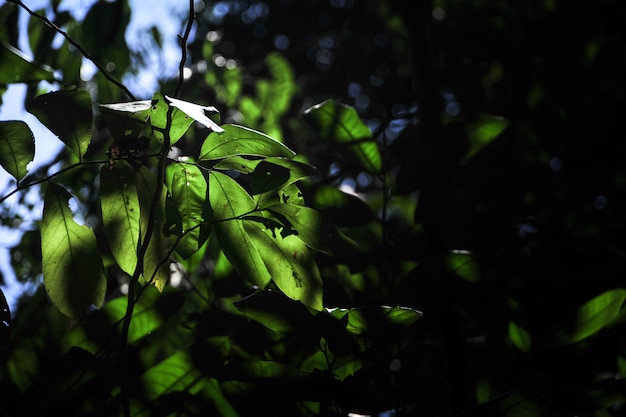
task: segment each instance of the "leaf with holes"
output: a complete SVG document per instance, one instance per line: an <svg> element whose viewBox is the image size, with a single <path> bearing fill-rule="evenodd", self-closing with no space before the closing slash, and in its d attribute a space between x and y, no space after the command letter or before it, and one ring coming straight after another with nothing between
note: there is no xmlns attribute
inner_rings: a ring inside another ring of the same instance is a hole
<svg viewBox="0 0 626 417"><path fill-rule="evenodd" d="M332 256L343 256L353 252L357 244L334 225L319 212L309 207L299 205L287 204L277 204L266 208L270 211L285 218L293 227L297 232L297 236L307 245L316 250Z"/></svg>
<svg viewBox="0 0 626 417"><path fill-rule="evenodd" d="M322 280L318 268L308 247L294 235L283 236L275 231L267 229L259 222L244 220L244 227L254 245L258 251L272 277L272 281L291 299L300 301L312 309L320 311L323 307L323 301Z"/></svg>
<svg viewBox="0 0 626 417"><path fill-rule="evenodd" d="M270 282L271 276L258 250L246 230L240 217L256 210L256 205L250 196L235 180L224 174L214 171L209 174L209 195L210 205L213 213L214 229L218 240L226 257L238 273L245 279L263 288Z"/></svg>

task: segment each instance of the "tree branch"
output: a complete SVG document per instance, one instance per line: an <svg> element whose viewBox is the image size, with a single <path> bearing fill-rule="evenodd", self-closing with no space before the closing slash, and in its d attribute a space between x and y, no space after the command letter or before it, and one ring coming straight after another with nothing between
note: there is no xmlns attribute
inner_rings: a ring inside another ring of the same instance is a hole
<svg viewBox="0 0 626 417"><path fill-rule="evenodd" d="M174 95L174 98L178 98L181 90L184 79L184 68L187 56L187 43L195 17L194 0L190 0L189 5L189 18L186 27L185 31L182 37L179 34L179 39L181 43L181 58L179 66L179 76Z"/></svg>
<svg viewBox="0 0 626 417"><path fill-rule="evenodd" d="M136 100L135 96L120 82L115 79L97 62L95 60L82 46L75 41L63 30L44 16L42 16L29 9L21 0L7 0L8 2L13 3L24 9L28 13L32 16L41 20L48 26L60 34L73 46L86 58L90 60L97 68L104 77L119 88L132 100Z"/></svg>

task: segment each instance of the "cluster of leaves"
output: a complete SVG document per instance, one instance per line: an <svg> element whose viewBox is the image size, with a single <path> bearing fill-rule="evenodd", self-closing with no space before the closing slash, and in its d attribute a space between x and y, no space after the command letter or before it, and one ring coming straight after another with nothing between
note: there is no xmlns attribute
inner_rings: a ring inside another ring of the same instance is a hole
<svg viewBox="0 0 626 417"><path fill-rule="evenodd" d="M222 415L248 414L259 405L247 400L288 384L293 397L273 404L302 414L338 412L351 404L335 385L365 366L364 356L373 343L367 332L409 327L421 316L417 310L403 307L324 308L322 279L316 259L319 255L344 259L355 252L356 244L318 210L308 206L299 184L319 174L314 167L302 161L284 144L258 131L235 124L219 124L218 110L156 93L152 99L99 105L95 123L92 96L84 89L73 87L37 95L26 108L63 142L68 153L66 166L49 175L27 172L34 155L34 135L23 121L0 121L1 166L17 180L12 194L41 184L44 197L40 229L42 273L45 291L53 306L75 323L60 343L60 371L42 399L34 404L27 393L46 380L36 374L37 350L13 344L7 354L2 395L17 395L7 413L71 412L146 415L167 415L178 397L186 400L175 407L178 414L214 409ZM342 144L364 170L375 174L381 171L381 156L370 132L354 110L330 100L306 111L306 120L320 135ZM52 80L49 70L18 55L13 47L2 46L9 57L2 72L15 75L9 82ZM79 189L85 184L66 181L69 175L80 176L84 170L97 182L89 199L98 202L96 213L84 213L81 225L69 201L81 201ZM171 155L196 121L207 133L196 155ZM239 284L246 296L217 297L208 290L220 277ZM94 126L110 135L107 158L94 149ZM172 268L184 276L182 289L169 285ZM128 295L120 295L120 285L110 286L120 276L128 288ZM84 395L95 383L105 387L85 401ZM204 267L210 259L216 264L209 275ZM138 363L126 368L129 353ZM25 322L29 312L20 311Z"/></svg>
<svg viewBox="0 0 626 417"><path fill-rule="evenodd" d="M42 270L47 287L23 298L12 324L8 308L3 308L1 384L0 407L8 415L68 414L109 415L333 415L360 414L545 416L564 415L610 416L623 414L626 359L624 336L624 183L623 152L606 152L626 106L619 69L623 69L623 7L612 1L583 6L572 3L538 2L519 7L486 2L434 1L435 10L382 0L370 2L218 2L196 14L196 38L189 39L188 78L178 95L179 80L163 78L159 93L138 102L113 78L131 74L139 56L128 50L123 35L130 11L123 1L97 1L82 21L76 21L54 1L45 12L70 35L61 39L36 16L29 23L29 44L36 60L56 70L27 62L17 50L16 10L2 6L0 83L48 81L83 86L45 94L30 85L27 109L64 141L67 149L48 168L28 173L34 139L27 126L19 121L0 122L1 165L18 181L2 201L35 189L44 193L44 218L33 223L12 251L12 266L21 279L34 281ZM85 85L77 74L84 54L106 65ZM2 224L19 224L16 212L2 204ZM291 41L284 51L276 52L279 35ZM153 28L154 44L160 46L159 28ZM570 29L554 34L555 23ZM342 97L352 108L327 97Z"/></svg>

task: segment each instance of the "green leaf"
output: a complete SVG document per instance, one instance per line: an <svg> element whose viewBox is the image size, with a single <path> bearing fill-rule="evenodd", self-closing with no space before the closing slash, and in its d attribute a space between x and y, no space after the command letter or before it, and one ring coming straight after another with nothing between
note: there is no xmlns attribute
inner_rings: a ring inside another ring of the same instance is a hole
<svg viewBox="0 0 626 417"><path fill-rule="evenodd" d="M373 321L372 317L380 316L384 319L386 323L394 326L407 327L415 323L418 319L422 317L422 312L411 308L398 306L379 306L377 315L368 314L367 310L363 308L339 309L341 308L327 309L330 315L338 319L345 319L347 316L347 325L346 329L352 334L356 336L360 336L366 332L370 326L370 321Z"/></svg>
<svg viewBox="0 0 626 417"><path fill-rule="evenodd" d="M85 89L68 89L45 94L36 97L26 110L33 114L49 129L71 150L81 159L87 150L91 140L92 116L92 106L91 97Z"/></svg>
<svg viewBox="0 0 626 417"><path fill-rule="evenodd" d="M333 100L327 100L306 110L303 116L305 121L324 139L344 147L348 153L359 165L363 171L373 174L381 173L382 166L382 160L378 146L369 129L360 119L354 108L338 103Z"/></svg>
<svg viewBox="0 0 626 417"><path fill-rule="evenodd" d="M508 329L509 337L515 346L523 352L528 352L532 345L532 336L527 330L522 327L511 321L509 324Z"/></svg>
<svg viewBox="0 0 626 417"><path fill-rule="evenodd" d="M289 159L268 157L259 162L250 176L250 191L252 195L258 195L257 200L259 203L266 202L276 195L276 192L304 178L317 175L318 171L313 167L307 164Z"/></svg>
<svg viewBox="0 0 626 417"><path fill-rule="evenodd" d="M99 308L104 300L106 289L106 280L93 229L78 224L73 220L71 212L68 206L68 201L71 197L69 193L60 186L50 183L45 195L41 231L41 240L44 287L52 302L61 312L70 317L77 319L83 316L92 305Z"/></svg>
<svg viewBox="0 0 626 417"><path fill-rule="evenodd" d="M173 164L168 167L172 177L170 189L171 194L180 214L182 223L182 236L176 247L176 252L186 259L199 250L207 240L210 229L208 225L201 225L206 219L207 182L202 172L196 165L188 164Z"/></svg>
<svg viewBox="0 0 626 417"><path fill-rule="evenodd" d="M389 324L398 326L407 327L411 325L420 318L422 317L422 312L412 308L397 306L381 306L381 310L386 319Z"/></svg>
<svg viewBox="0 0 626 417"><path fill-rule="evenodd" d="M56 81L51 68L36 63L29 59L27 56L17 49L5 42L0 40L0 84L21 83L27 83L41 81Z"/></svg>
<svg viewBox="0 0 626 417"><path fill-rule="evenodd" d="M172 244L169 239L165 209L166 205L167 192L166 188L162 187L161 193L157 198L154 213L151 208L155 199L156 187L156 175L143 165L140 170L135 174L137 190L140 207L141 241L145 241L149 223L153 223L153 230L144 258L143 266L142 283L152 283L159 291L163 291L169 277L169 251Z"/></svg>
<svg viewBox="0 0 626 417"><path fill-rule="evenodd" d="M142 100L140 101L126 102L107 104L100 104L99 108L106 123L114 139L118 140L131 139L136 139L142 131L149 120L149 117L152 110L151 100Z"/></svg>
<svg viewBox="0 0 626 417"><path fill-rule="evenodd" d="M467 133L469 141L469 148L465 156L465 159L469 159L499 136L509 124L507 120L501 117L490 115L482 115L478 120L470 124L467 128Z"/></svg>
<svg viewBox="0 0 626 417"><path fill-rule="evenodd" d="M123 271L132 276L136 268L137 262L137 250L139 241L140 221L140 208L135 181L135 172L125 161L120 161L111 167L103 166L100 173L101 207L104 232L113 256L119 266Z"/></svg>
<svg viewBox="0 0 626 417"><path fill-rule="evenodd" d="M155 142L151 141L151 149L155 151L159 151L164 139L165 132L169 125L169 135L170 145L174 145L187 131L193 122L193 118L187 115L182 111L174 107L170 110L170 106L164 96L160 93L155 93L151 103L151 112L149 117L150 125L146 125L144 132L147 136L155 139ZM172 118L168 125L168 117Z"/></svg>
<svg viewBox="0 0 626 417"><path fill-rule="evenodd" d="M275 204L266 209L270 211L284 217L293 227L297 232L297 236L307 245L316 250L332 256L343 256L353 252L356 248L356 243L348 237L329 221L319 212L309 207L299 205L285 204Z"/></svg>
<svg viewBox="0 0 626 417"><path fill-rule="evenodd" d="M271 276L265 265L262 258L247 232L242 221L239 217L253 212L256 208L255 203L246 191L234 180L228 176L219 172L212 171L209 176L209 197L211 208L213 212L214 229L218 240L226 257L231 263L236 271L245 279L263 288L270 282Z"/></svg>
<svg viewBox="0 0 626 417"><path fill-rule="evenodd" d="M617 288L605 292L595 297L587 302L577 309L575 313L556 333L556 339L559 344L564 345L578 342L587 338L595 334L604 328L610 326L620 317L622 305L626 299L626 289L622 288Z"/></svg>
<svg viewBox="0 0 626 417"><path fill-rule="evenodd" d="M447 265L447 269L462 278L470 282L477 283L480 279L480 274L477 263L472 253L468 251L455 250L448 253L446 261Z"/></svg>
<svg viewBox="0 0 626 417"><path fill-rule="evenodd" d="M202 387L204 379L202 371L197 367L187 351L178 351L147 370L140 378L145 393L149 399L155 400L169 393L180 391L192 394L196 394Z"/></svg>
<svg viewBox="0 0 626 417"><path fill-rule="evenodd" d="M199 160L213 160L238 155L263 156L271 156L288 158L292 158L296 154L281 143L270 137L260 132L241 126L228 124L222 126L224 133L219 133L213 132L207 136L201 147L200 156Z"/></svg>
<svg viewBox="0 0 626 417"><path fill-rule="evenodd" d="M35 146L33 134L27 124L21 121L0 121L0 165L18 181L22 179L28 172L27 165L34 159Z"/></svg>
<svg viewBox="0 0 626 417"><path fill-rule="evenodd" d="M221 170L226 171L231 170L239 172L248 174L253 172L258 164L263 160L261 159L248 159L242 156L234 155L236 156L226 157L219 160L213 165L213 169Z"/></svg>
<svg viewBox="0 0 626 417"><path fill-rule="evenodd" d="M142 293L142 295L135 304L131 323L128 332L128 343L134 343L149 336L152 332L156 331L163 326L163 321L156 307L159 299L163 300L163 294L151 289ZM121 322L126 314L128 299L125 295L108 301L105 305L102 310L108 317L110 323L117 323Z"/></svg>
<svg viewBox="0 0 626 417"><path fill-rule="evenodd" d="M282 236L281 234L263 227L262 223L245 220L244 226L251 240L260 254L274 282L286 296L294 300L300 301L312 309L320 311L323 307L323 300L322 281L319 271L307 246L300 240L293 235Z"/></svg>

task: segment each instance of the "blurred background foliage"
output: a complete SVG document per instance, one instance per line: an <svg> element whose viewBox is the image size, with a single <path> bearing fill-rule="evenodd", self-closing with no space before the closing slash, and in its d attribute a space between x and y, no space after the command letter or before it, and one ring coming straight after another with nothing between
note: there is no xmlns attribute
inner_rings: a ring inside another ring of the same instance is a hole
<svg viewBox="0 0 626 417"><path fill-rule="evenodd" d="M419 2L319 0L269 2L234 0L196 5L196 25L189 45L181 99L220 109L223 123L237 123L258 129L286 143L322 173L316 180L302 183L304 198L338 225L360 245L356 255L339 259L319 256L326 308L362 308L365 314L342 321L352 333L313 320L296 306L272 293L253 302L243 297L254 293L232 271L216 247L205 258L190 260L182 284L159 297L146 293L137 317L130 377L138 381L136 399L152 415L261 415L345 415L349 412L379 415L482 416L624 415L626 358L622 290L626 270L625 211L626 172L623 136L626 5L612 0L585 3L549 0L519 3L441 0ZM52 310L40 288L21 298L9 330L3 329L0 407L9 417L53 410L74 416L78 402L84 415L115 415L116 337L111 325L118 319L122 273L110 269L109 303L79 327ZM156 23L140 49L130 49L123 34L133 8L120 1L96 3L78 20L60 1L54 1L42 12L63 29L114 77L131 87L148 70L166 95L174 89L178 76L162 68L180 58L164 55L163 34ZM77 49L36 19L30 19L28 37L34 60L52 67L61 83L84 86L100 104L127 101L125 93L87 66ZM366 169L342 143L326 140L306 122L305 109L329 99L354 107L377 141L382 159L381 172ZM22 240L11 249L11 265L20 282L41 281L41 252L36 220L29 217L37 203L24 192L12 206L2 204L2 225L23 230ZM95 168L64 175L61 181L75 193L85 213L96 211ZM18 48L17 7L7 1L0 9L0 39ZM389 319L377 309L381 305L414 307L425 314L411 325ZM180 142L180 154L197 153L204 137L198 130ZM186 371L169 392L152 383L177 374L172 368ZM93 158L103 158L107 144L94 134ZM271 313L264 325L246 314ZM32 83L26 101L44 87ZM67 165L69 156L62 152L54 162ZM273 365L258 369L258 359ZM151 98L152 92L140 93L137 98ZM176 8L183 23L186 11Z"/></svg>

